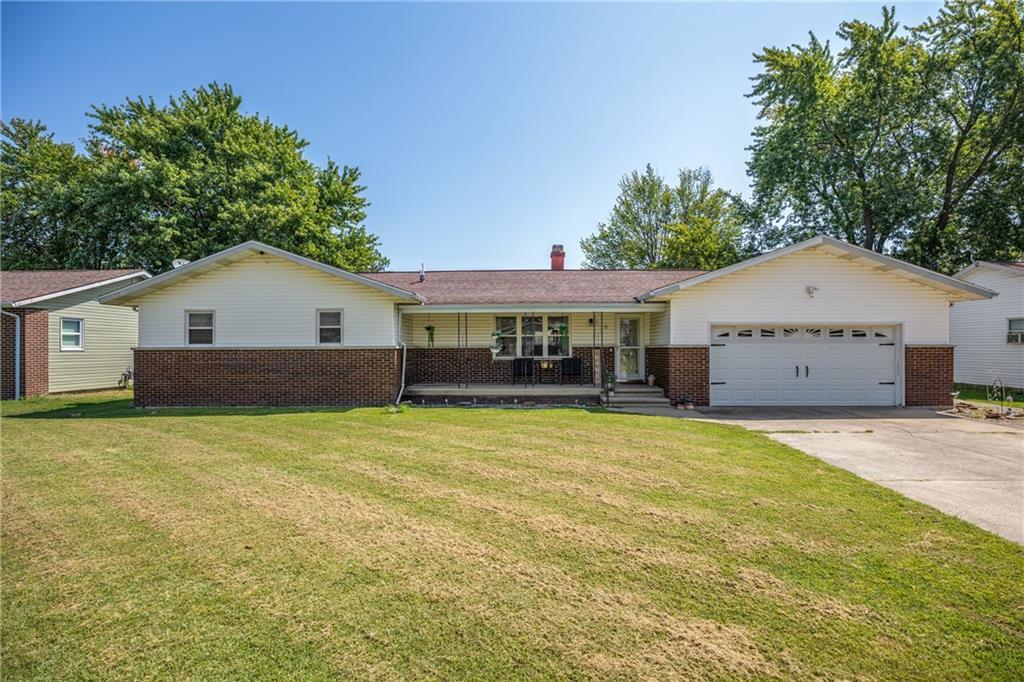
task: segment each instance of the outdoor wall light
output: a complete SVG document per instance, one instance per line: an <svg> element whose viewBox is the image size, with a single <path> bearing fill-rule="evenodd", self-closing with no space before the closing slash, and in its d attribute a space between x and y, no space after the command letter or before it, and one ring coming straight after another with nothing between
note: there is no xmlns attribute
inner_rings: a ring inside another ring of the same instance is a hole
<svg viewBox="0 0 1024 682"><path fill-rule="evenodd" d="M815 292L819 291L819 287L811 285L809 285L804 288L809 298L814 298Z"/></svg>

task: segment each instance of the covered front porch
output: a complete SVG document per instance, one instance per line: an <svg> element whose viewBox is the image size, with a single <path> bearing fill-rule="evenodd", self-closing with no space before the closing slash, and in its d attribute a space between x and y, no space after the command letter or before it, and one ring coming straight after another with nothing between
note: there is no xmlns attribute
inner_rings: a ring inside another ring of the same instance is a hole
<svg viewBox="0 0 1024 682"><path fill-rule="evenodd" d="M405 347L405 396L414 401L461 403L483 402L584 404L597 402L606 391L620 383L642 384L646 378L645 349L668 335L665 304L619 304L602 306L508 306L441 305L401 306L401 340Z"/></svg>

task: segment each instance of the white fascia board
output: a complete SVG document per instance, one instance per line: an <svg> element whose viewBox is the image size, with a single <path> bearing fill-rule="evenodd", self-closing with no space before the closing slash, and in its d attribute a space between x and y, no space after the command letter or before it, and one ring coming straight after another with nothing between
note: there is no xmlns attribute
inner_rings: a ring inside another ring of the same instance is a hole
<svg viewBox="0 0 1024 682"><path fill-rule="evenodd" d="M914 276L910 279L922 284L934 283L933 287L947 292L951 289L967 294L963 299L972 300L992 298L997 294L986 288L959 280L898 259L871 251L825 235L818 235L807 240L689 279L653 290L639 297L643 301L692 287L807 249L823 246L827 246L842 250L858 257L873 261L885 267L887 271L901 270Z"/></svg>
<svg viewBox="0 0 1024 682"><path fill-rule="evenodd" d="M400 304L399 308L404 313L501 313L505 312L552 313L631 312L662 312L668 310L668 304L663 302L646 303L542 304L519 303L515 304L436 304L414 305Z"/></svg>
<svg viewBox="0 0 1024 682"><path fill-rule="evenodd" d="M401 298L416 301L423 300L418 294L300 256L291 252L254 241L248 241L177 268L161 274L148 280L111 293L99 299L100 303L119 305L130 305L130 301L150 290L163 288L180 279L187 279L213 268L223 262L233 260L247 252L271 254L297 264L307 266L330 275L370 287Z"/></svg>
<svg viewBox="0 0 1024 682"><path fill-rule="evenodd" d="M101 281L35 297L11 302L4 302L3 305L10 307L20 307L76 293L138 277L142 277L147 280L153 277L151 274L144 270L139 271Z"/></svg>

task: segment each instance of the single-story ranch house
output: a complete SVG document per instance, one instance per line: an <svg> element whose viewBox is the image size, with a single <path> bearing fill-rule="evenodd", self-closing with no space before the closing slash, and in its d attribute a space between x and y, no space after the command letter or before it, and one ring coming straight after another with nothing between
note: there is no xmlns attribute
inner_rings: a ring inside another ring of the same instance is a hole
<svg viewBox="0 0 1024 682"><path fill-rule="evenodd" d="M113 270L9 271L0 272L0 296L2 300L2 357L0 363L0 398L7 399L51 393L111 388L118 385L126 368L132 367L132 350L137 344L137 314L132 308L113 308L99 304L96 298L150 277L149 273L139 269Z"/></svg>
<svg viewBox="0 0 1024 682"><path fill-rule="evenodd" d="M704 405L939 405L951 403L954 358L948 326L950 303L991 298L992 291L824 236L820 236L713 272L563 270L564 250L554 246L550 270L498 270L350 273L256 242L247 242L102 297L100 302L139 309L139 344L134 353L137 406L209 405L348 405L389 403L399 398L461 400L474 396L557 401L597 398L603 387L650 378L669 399Z"/></svg>

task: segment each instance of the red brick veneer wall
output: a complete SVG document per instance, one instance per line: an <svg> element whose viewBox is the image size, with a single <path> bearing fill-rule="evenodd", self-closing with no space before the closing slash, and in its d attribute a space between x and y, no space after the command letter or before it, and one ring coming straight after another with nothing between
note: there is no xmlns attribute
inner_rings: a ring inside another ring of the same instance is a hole
<svg viewBox="0 0 1024 682"><path fill-rule="evenodd" d="M512 383L512 361L508 359L495 359L488 348L473 348L463 349L446 347L442 348L407 348L406 384L427 383ZM591 384L593 373L593 347L573 347L573 356L581 358L582 370L581 383ZM558 370L554 368L548 370L538 369L537 380L541 382L558 382ZM603 350L603 361L610 372L613 368L614 349L606 346Z"/></svg>
<svg viewBox="0 0 1024 682"><path fill-rule="evenodd" d="M952 393L954 389L954 347L949 345L925 346L907 345L905 349L905 405L910 406L952 406Z"/></svg>
<svg viewBox="0 0 1024 682"><path fill-rule="evenodd" d="M306 349L176 349L158 350L136 349L134 355L135 404L140 407L241 405L264 406L373 405L390 403L396 398L399 382L400 350L391 348L310 348Z"/></svg>
<svg viewBox="0 0 1024 682"><path fill-rule="evenodd" d="M18 308L5 310L20 316L22 336L21 392L23 397L48 394L49 323L47 310L34 308ZM14 395L15 335L15 320L3 314L0 329L0 399L12 399Z"/></svg>
<svg viewBox="0 0 1024 682"><path fill-rule="evenodd" d="M655 375L655 384L664 390L667 397L672 400L689 399L699 406L709 405L709 346L653 346L645 348L646 373Z"/></svg>

